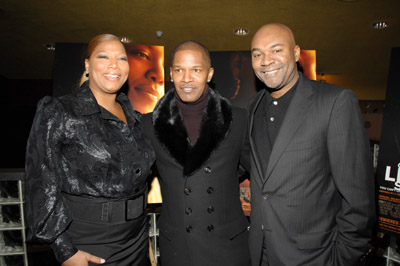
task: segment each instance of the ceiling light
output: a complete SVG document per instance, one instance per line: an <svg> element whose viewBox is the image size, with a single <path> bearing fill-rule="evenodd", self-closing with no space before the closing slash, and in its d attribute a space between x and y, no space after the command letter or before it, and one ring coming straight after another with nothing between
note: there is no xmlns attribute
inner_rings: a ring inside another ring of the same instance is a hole
<svg viewBox="0 0 400 266"><path fill-rule="evenodd" d="M234 30L234 34L241 36L247 35L249 32L249 30L244 28L238 28Z"/></svg>
<svg viewBox="0 0 400 266"><path fill-rule="evenodd" d="M372 24L372 27L375 29L383 29L389 26L389 24L387 22L383 21L378 21L380 22L376 22Z"/></svg>
<svg viewBox="0 0 400 266"><path fill-rule="evenodd" d="M55 49L55 45L53 44L43 44L43 46L46 50L50 51L54 51Z"/></svg>
<svg viewBox="0 0 400 266"><path fill-rule="evenodd" d="M163 32L161 31L156 31L156 34L157 38L161 38L163 36Z"/></svg>
<svg viewBox="0 0 400 266"><path fill-rule="evenodd" d="M132 40L128 37L124 37L126 36L122 37L121 37L120 41L123 43L127 44L132 42Z"/></svg>

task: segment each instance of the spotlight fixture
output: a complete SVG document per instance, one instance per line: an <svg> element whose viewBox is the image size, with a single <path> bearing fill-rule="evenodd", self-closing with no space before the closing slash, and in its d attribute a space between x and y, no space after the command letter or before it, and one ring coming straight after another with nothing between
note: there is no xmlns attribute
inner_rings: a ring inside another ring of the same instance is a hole
<svg viewBox="0 0 400 266"><path fill-rule="evenodd" d="M156 34L157 38L161 38L163 36L163 32L161 31L156 31Z"/></svg>
<svg viewBox="0 0 400 266"><path fill-rule="evenodd" d="M380 22L376 22L372 24L372 27L375 29L383 29L388 27L390 25L387 22L383 21L378 21Z"/></svg>
<svg viewBox="0 0 400 266"><path fill-rule="evenodd" d="M132 40L128 37L125 36L121 37L120 41L123 43L127 44L132 42Z"/></svg>
<svg viewBox="0 0 400 266"><path fill-rule="evenodd" d="M44 44L42 45L46 50L51 51L55 51L55 45L53 44Z"/></svg>
<svg viewBox="0 0 400 266"><path fill-rule="evenodd" d="M248 34L249 32L249 30L245 28L238 28L234 30L234 34L241 36L244 36Z"/></svg>

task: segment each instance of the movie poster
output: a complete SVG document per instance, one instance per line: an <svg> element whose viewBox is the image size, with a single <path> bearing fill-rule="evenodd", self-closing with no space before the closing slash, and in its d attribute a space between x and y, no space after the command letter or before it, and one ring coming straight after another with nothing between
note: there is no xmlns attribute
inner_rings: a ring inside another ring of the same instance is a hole
<svg viewBox="0 0 400 266"><path fill-rule="evenodd" d="M231 102L235 106L246 108L249 100L252 97L260 90L265 88L265 85L256 77L252 68L251 57L251 51L218 51L216 52L210 52L212 65L215 71L210 86ZM298 69L311 80L316 80L316 50L301 50ZM250 181L247 179L240 184L240 197L242 204L242 208L246 216L250 216L251 209L251 205L250 201L251 197L250 185Z"/></svg>
<svg viewBox="0 0 400 266"><path fill-rule="evenodd" d="M210 52L212 65L214 68L214 74L210 86L230 101L233 105L246 108L248 100L257 93L256 78L252 68L250 51L224 51L220 52Z"/></svg>
<svg viewBox="0 0 400 266"><path fill-rule="evenodd" d="M128 61L130 66L130 71L128 76L128 80L121 89L129 98L134 109L142 113L152 112L157 102L164 94L165 85L164 78L164 47L151 45L134 45L125 45L128 57ZM53 96L56 97L71 93L74 88L78 87L81 78L85 71L84 62L87 48L87 44L83 43L56 43L53 85ZM152 188L149 193L148 200L149 203L161 203L161 192L158 180L156 177L152 184Z"/></svg>
<svg viewBox="0 0 400 266"><path fill-rule="evenodd" d="M378 162L376 173L378 189L378 224L380 229L397 237L400 237L400 89L400 47L398 48L393 48L391 57L388 81L383 118L382 132L380 142Z"/></svg>

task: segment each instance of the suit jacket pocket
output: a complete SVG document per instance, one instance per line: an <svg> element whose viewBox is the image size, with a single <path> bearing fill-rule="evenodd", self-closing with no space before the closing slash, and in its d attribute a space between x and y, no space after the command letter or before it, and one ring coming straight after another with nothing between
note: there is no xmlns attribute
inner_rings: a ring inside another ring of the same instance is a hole
<svg viewBox="0 0 400 266"><path fill-rule="evenodd" d="M299 234L296 236L297 244L298 249L315 249L327 247L330 243L336 240L337 232L336 233L336 228L332 229L332 230L324 232L320 232L305 234Z"/></svg>
<svg viewBox="0 0 400 266"><path fill-rule="evenodd" d="M231 240L244 231L246 231L247 233L248 222L246 218L244 216L243 218L237 219L233 220L235 221L229 223L225 225L225 230L228 236Z"/></svg>

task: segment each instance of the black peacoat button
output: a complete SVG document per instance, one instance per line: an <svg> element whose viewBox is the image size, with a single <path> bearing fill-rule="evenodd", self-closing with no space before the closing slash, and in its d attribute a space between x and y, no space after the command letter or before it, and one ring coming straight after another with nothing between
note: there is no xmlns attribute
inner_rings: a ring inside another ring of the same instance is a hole
<svg viewBox="0 0 400 266"><path fill-rule="evenodd" d="M190 208L186 208L185 211L186 214L188 215L192 213L192 209Z"/></svg>
<svg viewBox="0 0 400 266"><path fill-rule="evenodd" d="M212 194L214 191L213 187L209 187L207 190L208 195L209 194Z"/></svg>
<svg viewBox="0 0 400 266"><path fill-rule="evenodd" d="M187 233L191 233L193 229L192 226L188 225L190 226L186 226L186 231Z"/></svg>
<svg viewBox="0 0 400 266"><path fill-rule="evenodd" d="M184 191L185 196L186 195L190 195L191 193L191 189L189 188L185 188Z"/></svg>
<svg viewBox="0 0 400 266"><path fill-rule="evenodd" d="M212 224L208 226L207 225L207 230L210 231L210 232L214 230L214 226Z"/></svg>
<svg viewBox="0 0 400 266"><path fill-rule="evenodd" d="M214 211L214 207L213 206L209 206L207 209L208 213L212 213Z"/></svg>
<svg viewBox="0 0 400 266"><path fill-rule="evenodd" d="M207 173L211 173L212 171L210 167L208 166L207 165L204 169L205 172Z"/></svg>

